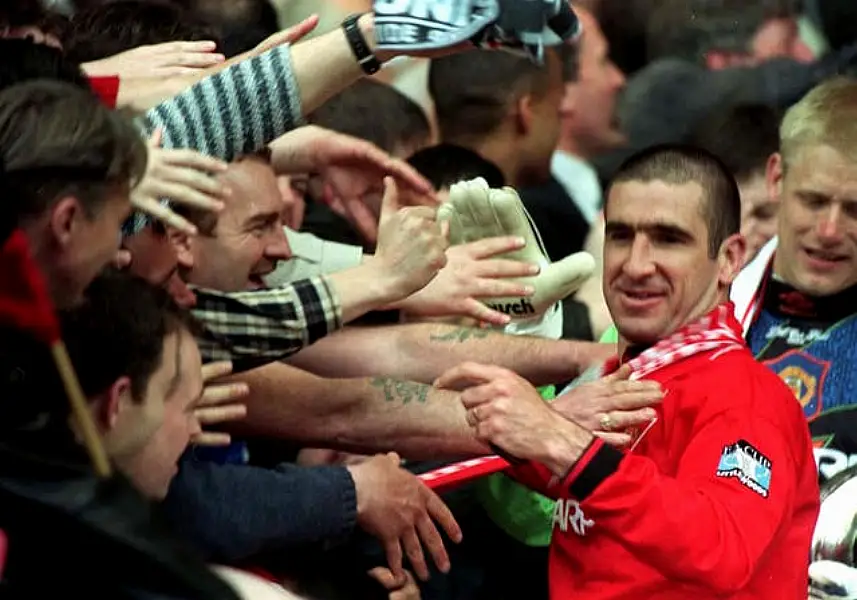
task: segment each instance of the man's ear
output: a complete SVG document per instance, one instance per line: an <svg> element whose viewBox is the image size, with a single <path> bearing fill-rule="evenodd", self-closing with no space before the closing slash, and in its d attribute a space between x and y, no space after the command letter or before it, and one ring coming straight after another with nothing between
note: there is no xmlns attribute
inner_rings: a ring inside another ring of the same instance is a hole
<svg viewBox="0 0 857 600"><path fill-rule="evenodd" d="M173 247L175 251L177 260L180 265L190 269L193 265L194 236L191 236L184 232L174 228L170 228L167 233L169 242Z"/></svg>
<svg viewBox="0 0 857 600"><path fill-rule="evenodd" d="M769 199L773 201L779 201L782 195L785 166L783 158L780 153L774 153L769 157L766 167L766 186Z"/></svg>
<svg viewBox="0 0 857 600"><path fill-rule="evenodd" d="M522 135L526 135L530 132L534 118L533 111L533 97L529 94L525 94L517 99L514 104L515 125L518 132Z"/></svg>
<svg viewBox="0 0 857 600"><path fill-rule="evenodd" d="M740 234L734 234L725 240L721 246L719 258L719 279L721 284L730 286L744 265L747 247L745 237Z"/></svg>
<svg viewBox="0 0 857 600"><path fill-rule="evenodd" d="M572 116L577 111L578 88L578 84L569 82L564 84L564 89L559 111L561 116L566 117Z"/></svg>
<svg viewBox="0 0 857 600"><path fill-rule="evenodd" d="M77 199L72 196L66 196L58 201L51 210L50 215L50 230L56 244L64 248L69 245L81 218L83 218L83 208Z"/></svg>
<svg viewBox="0 0 857 600"><path fill-rule="evenodd" d="M113 430L116 426L121 415L124 411L133 401L131 394L131 383L128 377L123 376L114 382L96 401L94 407L94 416L98 425L102 432L107 433Z"/></svg>

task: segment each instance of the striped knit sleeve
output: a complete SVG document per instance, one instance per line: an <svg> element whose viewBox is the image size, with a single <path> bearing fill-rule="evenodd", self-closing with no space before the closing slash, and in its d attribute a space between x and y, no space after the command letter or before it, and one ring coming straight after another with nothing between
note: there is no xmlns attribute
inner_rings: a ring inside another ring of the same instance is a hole
<svg viewBox="0 0 857 600"><path fill-rule="evenodd" d="M163 146L167 148L190 148L229 162L240 155L256 151L286 132L300 125L302 121L302 113L299 90L292 66L289 45L284 45L258 56L233 65L219 73L201 81L177 96L155 107L146 113L140 125L148 137L157 128L163 129Z"/></svg>

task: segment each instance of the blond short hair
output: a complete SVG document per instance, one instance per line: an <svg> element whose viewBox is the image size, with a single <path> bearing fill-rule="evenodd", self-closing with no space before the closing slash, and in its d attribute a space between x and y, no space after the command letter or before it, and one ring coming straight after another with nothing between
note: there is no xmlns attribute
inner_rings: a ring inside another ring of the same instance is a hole
<svg viewBox="0 0 857 600"><path fill-rule="evenodd" d="M803 97L800 101L787 111L780 125L780 152L787 165L803 149L811 146L826 145L835 149L851 159L857 160L857 79L846 77L837 77L820 84Z"/></svg>

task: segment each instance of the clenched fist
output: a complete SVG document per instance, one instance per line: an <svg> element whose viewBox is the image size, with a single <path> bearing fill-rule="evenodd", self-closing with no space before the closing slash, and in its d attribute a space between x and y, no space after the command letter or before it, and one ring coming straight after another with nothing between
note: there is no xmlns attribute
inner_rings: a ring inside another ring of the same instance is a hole
<svg viewBox="0 0 857 600"><path fill-rule="evenodd" d="M375 254L370 260L377 271L377 279L388 286L391 297L398 299L406 297L422 288L437 275L438 271L446 265L447 227L437 222L435 209L427 207L411 207L399 208L397 184L390 176L384 179L385 189L380 216L378 242Z"/></svg>

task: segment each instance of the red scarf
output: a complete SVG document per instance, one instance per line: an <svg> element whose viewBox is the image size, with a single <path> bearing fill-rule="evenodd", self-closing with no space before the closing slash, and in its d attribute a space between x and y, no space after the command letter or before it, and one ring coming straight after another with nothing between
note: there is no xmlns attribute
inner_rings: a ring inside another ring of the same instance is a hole
<svg viewBox="0 0 857 600"><path fill-rule="evenodd" d="M703 352L717 350L712 360L724 353L746 347L742 334L742 328L734 316L734 306L730 301L719 305L700 319L685 326L655 344L627 362L632 370L631 380L638 380L661 368ZM604 373L614 372L620 365L619 357L615 357L606 363Z"/></svg>

